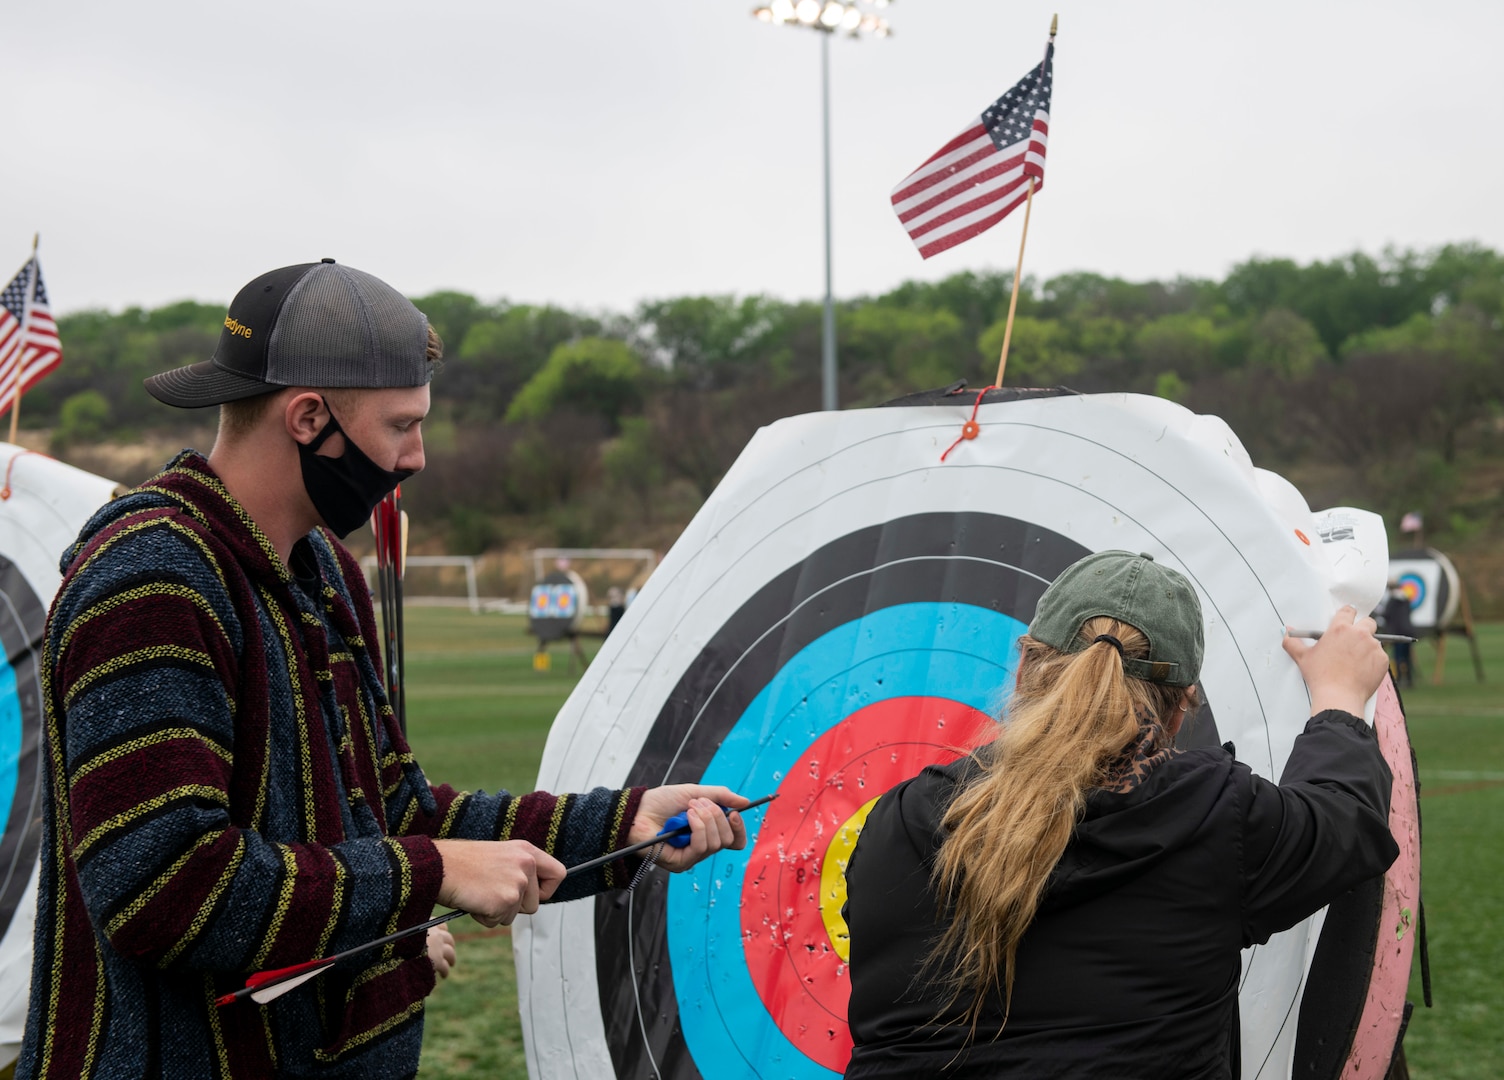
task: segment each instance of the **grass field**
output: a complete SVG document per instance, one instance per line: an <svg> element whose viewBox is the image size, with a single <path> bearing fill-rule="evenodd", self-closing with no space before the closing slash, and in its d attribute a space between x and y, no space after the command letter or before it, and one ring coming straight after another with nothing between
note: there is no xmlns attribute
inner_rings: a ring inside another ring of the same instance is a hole
<svg viewBox="0 0 1504 1080"><path fill-rule="evenodd" d="M1417 1011L1405 1041L1412 1074L1418 1080L1493 1080L1504 1075L1504 691L1504 623L1481 627L1480 638L1490 683L1476 684L1462 639L1451 640L1444 686L1429 685L1435 652L1428 644L1416 647L1424 684L1403 692L1412 736L1419 757L1423 794L1423 886L1436 1008L1422 1009L1418 963L1411 985ZM409 727L414 748L430 777L466 788L531 790L550 723L574 682L562 650L555 649L555 670L542 675L531 670L532 643L521 619L441 609L413 609L408 614ZM467 920L456 925L461 964L430 1000L422 1076L435 1079L525 1077L509 934L485 930Z"/></svg>

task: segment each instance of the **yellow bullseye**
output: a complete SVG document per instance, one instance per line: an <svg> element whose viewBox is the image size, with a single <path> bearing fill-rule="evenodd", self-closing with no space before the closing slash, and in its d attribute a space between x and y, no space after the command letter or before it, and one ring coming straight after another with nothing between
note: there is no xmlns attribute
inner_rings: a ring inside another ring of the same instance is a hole
<svg viewBox="0 0 1504 1080"><path fill-rule="evenodd" d="M841 912L847 897L845 871L863 825L878 797L874 797L860 807L833 835L822 862L820 885L820 913L832 946L844 963L849 961L849 931Z"/></svg>

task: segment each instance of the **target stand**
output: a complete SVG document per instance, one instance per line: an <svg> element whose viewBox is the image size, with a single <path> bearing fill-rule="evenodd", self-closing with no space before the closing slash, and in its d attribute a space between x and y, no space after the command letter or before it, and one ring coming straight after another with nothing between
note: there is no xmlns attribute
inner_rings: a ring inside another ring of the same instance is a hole
<svg viewBox="0 0 1504 1080"><path fill-rule="evenodd" d="M1436 632L1436 647L1437 653L1432 681L1435 686L1443 686L1447 635L1462 635L1467 640L1477 683L1485 682L1485 674L1465 584L1459 588L1461 622L1438 628Z"/></svg>

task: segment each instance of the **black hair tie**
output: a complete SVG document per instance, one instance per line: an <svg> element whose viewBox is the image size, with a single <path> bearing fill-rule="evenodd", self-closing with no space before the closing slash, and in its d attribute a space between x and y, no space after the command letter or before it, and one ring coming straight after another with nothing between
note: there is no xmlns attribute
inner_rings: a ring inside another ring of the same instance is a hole
<svg viewBox="0 0 1504 1080"><path fill-rule="evenodd" d="M1108 634L1102 634L1094 638L1092 644L1094 644L1105 641L1117 650L1121 658L1125 658L1124 648L1120 640L1115 636Z"/></svg>

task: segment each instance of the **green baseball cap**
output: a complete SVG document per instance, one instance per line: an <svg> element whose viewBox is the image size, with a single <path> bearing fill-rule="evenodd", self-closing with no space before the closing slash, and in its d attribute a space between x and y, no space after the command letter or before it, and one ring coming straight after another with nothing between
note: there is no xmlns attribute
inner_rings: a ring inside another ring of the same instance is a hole
<svg viewBox="0 0 1504 1080"><path fill-rule="evenodd" d="M1137 678L1179 687L1194 686L1200 671L1205 647L1200 603L1188 579L1174 570L1158 565L1150 554L1111 550L1091 554L1070 566L1043 592L1028 632L1034 639L1068 654L1078 652L1092 644L1079 636L1082 625L1089 620L1103 615L1135 627L1148 638L1150 649L1147 659L1123 658L1125 672Z"/></svg>

